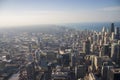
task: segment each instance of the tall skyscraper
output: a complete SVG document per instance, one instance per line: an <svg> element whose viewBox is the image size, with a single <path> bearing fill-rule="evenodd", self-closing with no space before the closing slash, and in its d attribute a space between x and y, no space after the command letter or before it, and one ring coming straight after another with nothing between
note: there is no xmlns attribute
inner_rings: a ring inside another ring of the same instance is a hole
<svg viewBox="0 0 120 80"><path fill-rule="evenodd" d="M116 39L115 38L115 33L113 32L112 31L111 36L112 40Z"/></svg>
<svg viewBox="0 0 120 80"><path fill-rule="evenodd" d="M111 33L115 31L114 24L113 22L111 25Z"/></svg>
<svg viewBox="0 0 120 80"><path fill-rule="evenodd" d="M90 41L87 39L83 44L83 52L87 54L90 54Z"/></svg>
<svg viewBox="0 0 120 80"><path fill-rule="evenodd" d="M120 45L116 43L113 43L111 47L111 58L115 61L117 61L118 54L120 54Z"/></svg>
<svg viewBox="0 0 120 80"><path fill-rule="evenodd" d="M110 76L109 74L110 78L109 80L120 80L120 68L115 69L117 68L113 69L111 69L110 72Z"/></svg>
<svg viewBox="0 0 120 80"><path fill-rule="evenodd" d="M32 43L29 43L29 52L32 53Z"/></svg>
<svg viewBox="0 0 120 80"><path fill-rule="evenodd" d="M119 41L120 37L119 27L116 27L115 33L116 37L116 39L118 39Z"/></svg>
<svg viewBox="0 0 120 80"><path fill-rule="evenodd" d="M102 33L105 33L106 31L106 27L103 26L102 31Z"/></svg>
<svg viewBox="0 0 120 80"><path fill-rule="evenodd" d="M118 44L118 51L116 61L116 62L120 67L120 44Z"/></svg>
<svg viewBox="0 0 120 80"><path fill-rule="evenodd" d="M34 63L32 62L33 63L29 62L26 66L27 76L28 80L35 80L35 74Z"/></svg>
<svg viewBox="0 0 120 80"><path fill-rule="evenodd" d="M114 68L112 67L114 66L103 66L102 71L102 80L110 80L110 75L109 77L110 73L110 69Z"/></svg>
<svg viewBox="0 0 120 80"><path fill-rule="evenodd" d="M36 50L35 53L35 58L39 63L40 59L40 50Z"/></svg>
<svg viewBox="0 0 120 80"><path fill-rule="evenodd" d="M102 56L104 56L105 55L110 56L110 49L108 44L104 44L102 48Z"/></svg>
<svg viewBox="0 0 120 80"><path fill-rule="evenodd" d="M79 66L75 66L75 76L78 78L84 78L84 77L86 73L86 65L77 65Z"/></svg>
<svg viewBox="0 0 120 80"><path fill-rule="evenodd" d="M75 55L74 53L71 53L71 64L70 62L71 67L74 67L75 65L75 60L76 62Z"/></svg>

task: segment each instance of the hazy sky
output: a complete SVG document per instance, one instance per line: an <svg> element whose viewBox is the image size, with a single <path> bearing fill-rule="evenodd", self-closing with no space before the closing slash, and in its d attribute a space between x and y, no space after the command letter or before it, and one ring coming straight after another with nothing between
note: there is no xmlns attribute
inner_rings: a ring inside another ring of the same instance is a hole
<svg viewBox="0 0 120 80"><path fill-rule="evenodd" d="M14 26L31 25L48 24L68 23L88 22L119 22L120 20L120 0L0 0L0 25L1 27L6 26Z"/></svg>

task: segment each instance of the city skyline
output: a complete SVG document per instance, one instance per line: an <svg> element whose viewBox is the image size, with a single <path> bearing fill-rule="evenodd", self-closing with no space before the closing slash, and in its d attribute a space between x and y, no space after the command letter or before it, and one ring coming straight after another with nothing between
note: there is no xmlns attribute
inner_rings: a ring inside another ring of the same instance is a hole
<svg viewBox="0 0 120 80"><path fill-rule="evenodd" d="M115 23L111 23L109 27L104 27L99 31L95 31L88 29L81 30L73 28L73 29L65 27L60 27L52 28L50 27L45 29L42 27L41 29L37 29L38 31L35 30L35 28L26 31L24 27L24 31L19 30L20 28L15 29L3 30L0 31L0 80L119 80L120 78L120 27L115 27ZM18 29L19 31L16 30Z"/></svg>
<svg viewBox="0 0 120 80"><path fill-rule="evenodd" d="M93 0L73 0L75 1L71 0L35 0L0 0L0 23L0 27L23 26L45 24L53 24L70 23L88 22L119 22L120 20L120 15L119 17L120 9L120 4L119 6L120 1L118 0L99 0L101 1Z"/></svg>

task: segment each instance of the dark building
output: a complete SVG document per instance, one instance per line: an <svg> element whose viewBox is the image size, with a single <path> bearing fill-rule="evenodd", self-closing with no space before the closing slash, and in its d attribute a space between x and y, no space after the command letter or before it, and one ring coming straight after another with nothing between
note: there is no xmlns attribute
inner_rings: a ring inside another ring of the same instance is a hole
<svg viewBox="0 0 120 80"><path fill-rule="evenodd" d="M116 28L116 33L119 34L119 27Z"/></svg>
<svg viewBox="0 0 120 80"><path fill-rule="evenodd" d="M111 80L120 80L120 68L116 69L111 69L110 72L110 77L109 75L110 79Z"/></svg>
<svg viewBox="0 0 120 80"><path fill-rule="evenodd" d="M110 77L109 78L110 73L110 69L114 68L112 67L114 66L105 66L103 67L102 80L111 80L109 79Z"/></svg>
<svg viewBox="0 0 120 80"><path fill-rule="evenodd" d="M110 56L110 52L111 54L110 49L110 48L108 44L104 44L102 48L102 56Z"/></svg>
<svg viewBox="0 0 120 80"><path fill-rule="evenodd" d="M74 67L76 63L76 60L75 53L71 53L71 64L70 62L71 67Z"/></svg>
<svg viewBox="0 0 120 80"><path fill-rule="evenodd" d="M75 67L75 75L77 79L82 78L84 78L86 74L86 70L87 70L85 65L79 65Z"/></svg>
<svg viewBox="0 0 120 80"><path fill-rule="evenodd" d="M116 62L120 67L120 45L118 45L118 52L116 58L117 56L116 60Z"/></svg>
<svg viewBox="0 0 120 80"><path fill-rule="evenodd" d="M116 39L118 39L119 41L120 37L119 27L117 27L116 30L115 34L116 32Z"/></svg>
<svg viewBox="0 0 120 80"><path fill-rule="evenodd" d="M48 80L51 80L52 69L51 64L50 62L48 65L47 77Z"/></svg>
<svg viewBox="0 0 120 80"><path fill-rule="evenodd" d="M111 33L115 31L114 24L113 22L111 25Z"/></svg>
<svg viewBox="0 0 120 80"><path fill-rule="evenodd" d="M32 53L32 43L29 43L29 52Z"/></svg>
<svg viewBox="0 0 120 80"><path fill-rule="evenodd" d="M32 62L33 63L29 62L26 67L27 75L28 80L35 80L35 74L34 63Z"/></svg>
<svg viewBox="0 0 120 80"><path fill-rule="evenodd" d="M83 52L87 54L90 54L90 42L91 41L87 40L83 43Z"/></svg>
<svg viewBox="0 0 120 80"><path fill-rule="evenodd" d="M62 54L62 65L65 66L69 66L69 64L70 58L69 53L67 54Z"/></svg>

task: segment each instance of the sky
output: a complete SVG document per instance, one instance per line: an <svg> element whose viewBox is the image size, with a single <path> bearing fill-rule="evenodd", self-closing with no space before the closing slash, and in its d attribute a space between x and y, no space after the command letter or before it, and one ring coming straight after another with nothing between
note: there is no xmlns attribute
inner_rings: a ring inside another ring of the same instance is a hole
<svg viewBox="0 0 120 80"><path fill-rule="evenodd" d="M120 22L120 0L0 0L0 27L4 27L19 26L31 25L48 24L56 24L69 23L73 23L90 22Z"/></svg>

